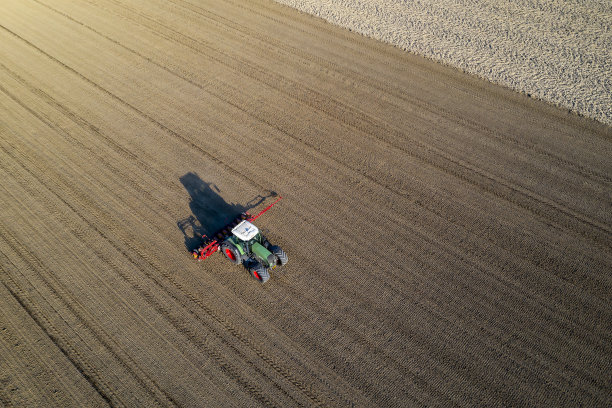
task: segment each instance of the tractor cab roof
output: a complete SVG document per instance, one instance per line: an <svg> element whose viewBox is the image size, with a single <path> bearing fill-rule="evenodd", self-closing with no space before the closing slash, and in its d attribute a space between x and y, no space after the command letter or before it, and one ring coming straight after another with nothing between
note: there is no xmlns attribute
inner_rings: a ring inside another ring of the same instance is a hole
<svg viewBox="0 0 612 408"><path fill-rule="evenodd" d="M232 233L239 239L243 241L248 241L257 235L259 232L258 228L247 220L244 220L232 229Z"/></svg>

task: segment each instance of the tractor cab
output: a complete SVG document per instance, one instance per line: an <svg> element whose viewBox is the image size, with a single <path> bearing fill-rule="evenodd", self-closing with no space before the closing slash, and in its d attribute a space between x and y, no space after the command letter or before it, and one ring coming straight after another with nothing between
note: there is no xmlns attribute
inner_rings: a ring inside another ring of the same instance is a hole
<svg viewBox="0 0 612 408"><path fill-rule="evenodd" d="M286 253L279 247L271 244L255 225L250 223L271 208L281 197L254 217L245 212L233 222L217 233L215 238L210 239L204 236L205 242L198 248L193 251L193 257L198 260L205 259L219 250L231 263L244 265L253 277L262 283L266 282L270 277L270 271L279 266L285 265L288 261Z"/></svg>
<svg viewBox="0 0 612 408"><path fill-rule="evenodd" d="M254 246L264 244L264 240L258 228L247 220L244 220L230 231L234 234L230 239L241 251L247 255L251 255Z"/></svg>
<svg viewBox="0 0 612 408"><path fill-rule="evenodd" d="M233 228L231 232L237 238L242 241L248 242L249 241L257 236L259 232L258 228L247 220L244 220Z"/></svg>

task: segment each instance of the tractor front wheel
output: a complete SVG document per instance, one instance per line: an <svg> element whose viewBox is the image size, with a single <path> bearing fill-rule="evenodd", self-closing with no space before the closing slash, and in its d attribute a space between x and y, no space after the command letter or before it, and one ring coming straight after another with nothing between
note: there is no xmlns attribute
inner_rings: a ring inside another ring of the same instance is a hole
<svg viewBox="0 0 612 408"><path fill-rule="evenodd" d="M288 257L286 253L279 247L274 245L271 245L269 249L276 257L281 266L284 266L288 261Z"/></svg>
<svg viewBox="0 0 612 408"><path fill-rule="evenodd" d="M257 262L254 262L249 265L248 269L251 275L257 280L262 283L264 283L268 281L270 277L269 272L261 263Z"/></svg>
<svg viewBox="0 0 612 408"><path fill-rule="evenodd" d="M232 244L228 242L224 242L221 246L221 250L224 256L231 262L235 264L241 264L242 262L242 256L237 248Z"/></svg>

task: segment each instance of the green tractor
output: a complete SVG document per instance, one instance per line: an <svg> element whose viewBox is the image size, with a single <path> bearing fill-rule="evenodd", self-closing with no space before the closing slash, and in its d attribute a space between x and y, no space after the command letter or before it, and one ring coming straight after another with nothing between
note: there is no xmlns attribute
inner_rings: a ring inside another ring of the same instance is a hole
<svg viewBox="0 0 612 408"><path fill-rule="evenodd" d="M254 278L263 283L267 281L270 277L269 271L279 266L284 266L288 260L286 253L279 247L270 244L257 227L247 220L243 220L231 230L232 234L221 243L220 248L226 258L235 264L243 264Z"/></svg>
<svg viewBox="0 0 612 408"><path fill-rule="evenodd" d="M216 252L221 251L228 260L235 264L242 264L256 280L262 283L268 282L270 275L270 271L278 266L284 266L288 260L286 253L279 246L271 245L255 225L251 223L277 203L282 198L280 197L273 203L255 216L245 213L241 214L234 222L228 225L211 238L203 235L203 241L200 247L192 251L193 258L199 261L207 258Z"/></svg>

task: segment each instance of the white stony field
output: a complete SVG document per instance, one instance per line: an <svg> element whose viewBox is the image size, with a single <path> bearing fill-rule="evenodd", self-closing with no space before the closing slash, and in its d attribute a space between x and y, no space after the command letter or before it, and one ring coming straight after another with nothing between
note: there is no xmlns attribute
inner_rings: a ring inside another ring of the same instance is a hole
<svg viewBox="0 0 612 408"><path fill-rule="evenodd" d="M277 0L277 1L363 34L395 45L401 48L461 69L465 71L606 123L612 125L612 0L344 0Z"/></svg>

